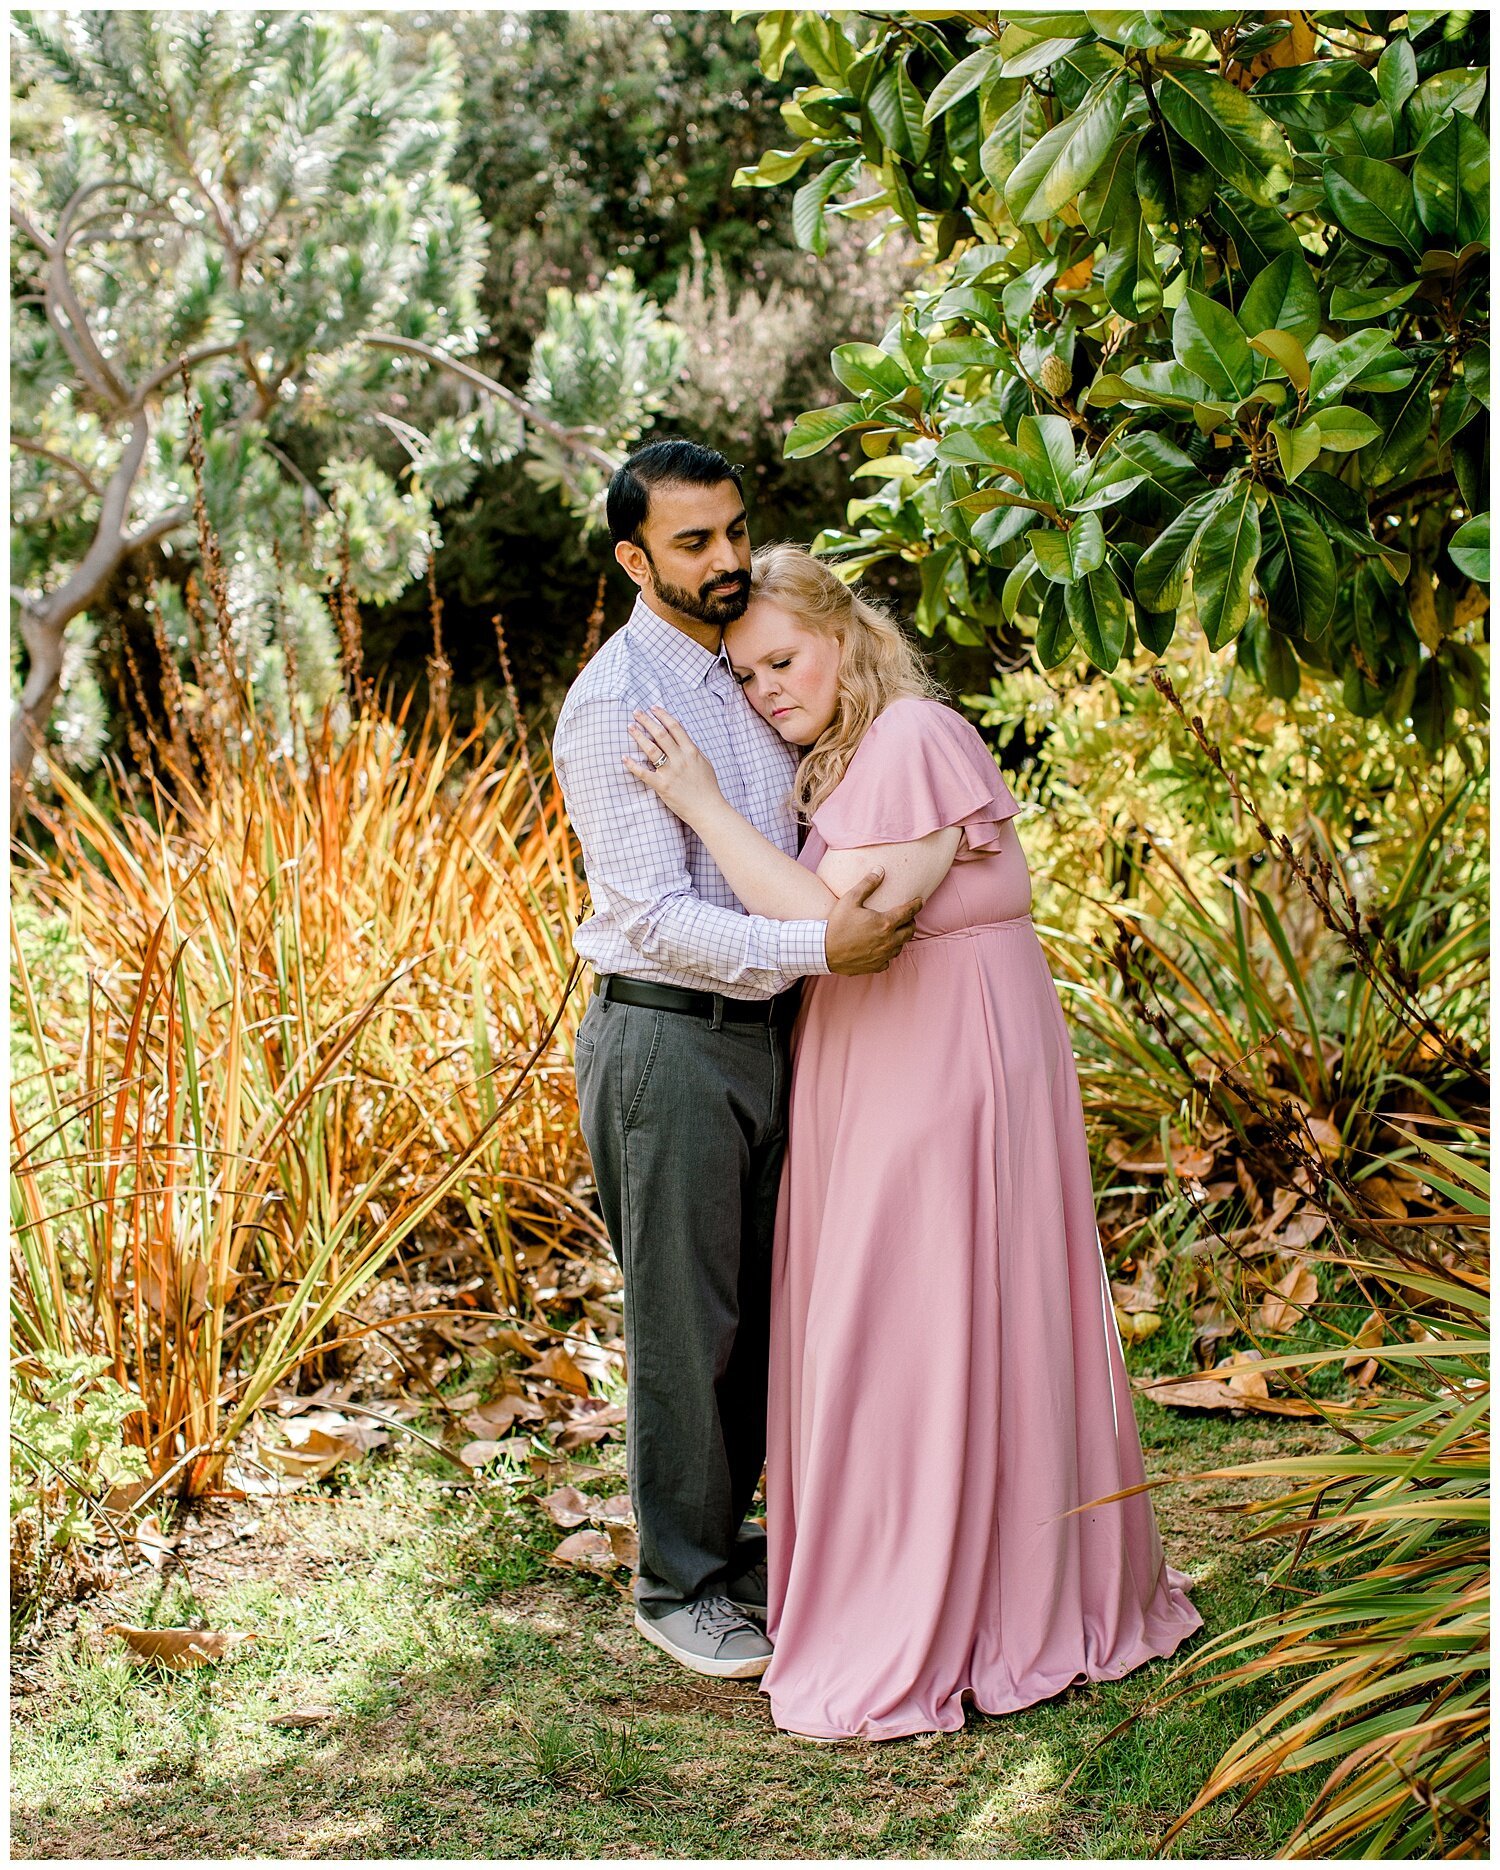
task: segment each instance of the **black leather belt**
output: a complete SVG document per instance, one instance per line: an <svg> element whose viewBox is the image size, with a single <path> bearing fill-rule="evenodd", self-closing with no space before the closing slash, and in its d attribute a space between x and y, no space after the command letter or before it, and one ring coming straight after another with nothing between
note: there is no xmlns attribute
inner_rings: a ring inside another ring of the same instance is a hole
<svg viewBox="0 0 1500 1870"><path fill-rule="evenodd" d="M595 995L606 1000L655 1010L677 1012L707 1019L716 1026L726 1022L770 1025L791 1017L796 1008L800 988L794 987L768 999L749 1001L701 991L687 990L617 974L600 975Z"/></svg>

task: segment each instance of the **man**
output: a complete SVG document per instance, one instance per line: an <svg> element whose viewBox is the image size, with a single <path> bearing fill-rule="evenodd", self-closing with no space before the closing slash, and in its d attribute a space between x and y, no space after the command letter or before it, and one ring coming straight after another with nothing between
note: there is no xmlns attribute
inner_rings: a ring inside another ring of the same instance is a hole
<svg viewBox="0 0 1500 1870"><path fill-rule="evenodd" d="M912 936L917 901L885 914L866 906L882 875L874 870L821 921L777 921L745 914L695 835L623 767L633 712L661 702L682 722L713 764L726 798L784 851L796 855L798 828L788 801L796 756L744 700L722 650L722 630L748 607L751 550L739 472L717 452L683 440L648 444L612 477L606 505L616 559L640 590L631 618L592 659L566 696L553 745L570 821L581 843L594 911L575 939L598 976L575 1049L581 1117L607 1227L624 1276L625 1339L630 1391L627 1456L642 1557L635 1585L636 1629L686 1666L708 1676L757 1677L766 1669L764 1535L746 1520L764 1461L771 1242L784 1136L788 1032L800 976L881 971Z"/></svg>

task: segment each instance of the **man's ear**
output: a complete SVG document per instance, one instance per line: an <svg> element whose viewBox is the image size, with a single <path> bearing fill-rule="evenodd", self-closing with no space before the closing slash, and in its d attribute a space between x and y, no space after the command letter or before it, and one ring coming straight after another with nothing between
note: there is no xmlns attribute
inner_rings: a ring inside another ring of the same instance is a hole
<svg viewBox="0 0 1500 1870"><path fill-rule="evenodd" d="M636 585L643 590L647 587L649 575L649 560L643 548L629 540L622 540L614 546L614 555L617 562Z"/></svg>

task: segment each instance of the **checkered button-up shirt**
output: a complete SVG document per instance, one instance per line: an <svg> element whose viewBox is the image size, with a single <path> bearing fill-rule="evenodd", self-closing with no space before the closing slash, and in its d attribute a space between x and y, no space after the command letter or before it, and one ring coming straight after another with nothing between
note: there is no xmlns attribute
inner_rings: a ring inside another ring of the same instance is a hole
<svg viewBox="0 0 1500 1870"><path fill-rule="evenodd" d="M796 762L793 752L747 703L722 652L717 656L659 617L639 597L628 623L598 651L568 691L554 734L554 760L572 826L581 844L594 913L576 931L576 950L601 973L623 973L662 984L750 999L768 998L804 975L827 973L824 921L773 919L747 914L698 837L622 765L622 756L641 757L628 731L634 711L659 703L675 716L709 759L727 802L788 856L797 855L797 824L788 799Z"/></svg>

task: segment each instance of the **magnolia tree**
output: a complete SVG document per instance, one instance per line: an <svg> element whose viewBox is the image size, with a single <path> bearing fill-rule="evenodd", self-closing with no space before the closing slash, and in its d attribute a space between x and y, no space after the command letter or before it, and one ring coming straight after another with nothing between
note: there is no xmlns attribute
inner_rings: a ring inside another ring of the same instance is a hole
<svg viewBox="0 0 1500 1870"><path fill-rule="evenodd" d="M1350 709L1410 726L1429 751L1442 745L1460 708L1482 717L1487 673L1476 644L1488 577L1488 163L1484 15L1172 11L1023 13L891 10L875 14L763 13L757 23L763 64L775 74L795 55L814 77L782 111L798 146L768 153L740 182L771 186L802 175L794 210L801 244L821 251L829 213L899 220L924 241L931 265L881 341L842 344L831 360L849 400L801 416L786 446L799 455L857 436L860 480L877 483L818 544L854 570L897 554L921 567L920 625L1014 654L1029 641L1045 669L1077 656L1106 671L1139 651L1162 655L1180 627L1197 627L1273 695L1292 696L1306 670L1338 681Z"/></svg>
<svg viewBox="0 0 1500 1870"><path fill-rule="evenodd" d="M197 551L187 385L200 415L204 506L224 546L229 634L244 671L264 688L284 677L283 631L304 684L338 679L325 593L338 577L363 601L387 602L423 571L439 539L434 509L463 495L481 465L517 457L590 520L610 469L660 406L677 369L681 339L622 275L587 297L553 294L523 394L465 363L484 329L476 299L486 232L471 192L451 178L460 74L449 42L435 34L413 60L379 20L267 12L15 14L12 405L13 605L26 660L11 736L15 802L71 664L123 568L149 551L163 569L159 603L180 649L192 636L181 593Z"/></svg>

